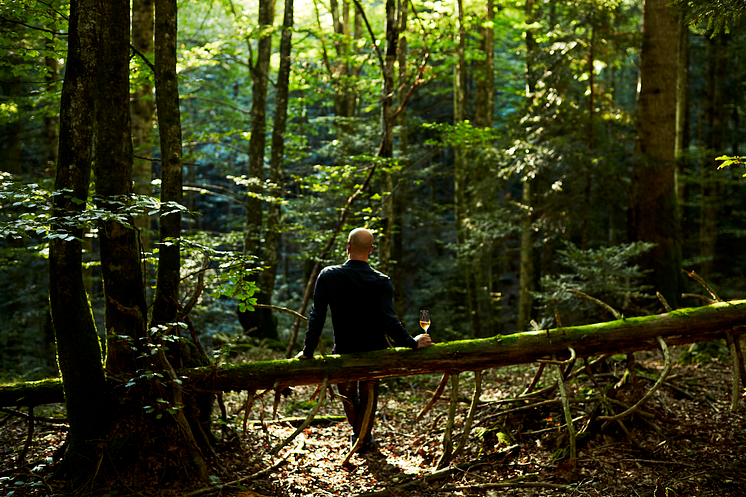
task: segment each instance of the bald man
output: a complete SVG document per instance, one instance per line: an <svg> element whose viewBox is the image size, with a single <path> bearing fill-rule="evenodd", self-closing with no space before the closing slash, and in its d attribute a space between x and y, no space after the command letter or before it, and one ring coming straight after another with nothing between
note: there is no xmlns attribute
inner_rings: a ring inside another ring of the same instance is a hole
<svg viewBox="0 0 746 497"><path fill-rule="evenodd" d="M371 268L367 261L374 248L374 236L368 229L358 228L350 232L346 248L348 259L344 264L327 267L321 271L315 284L313 300L303 351L296 356L303 359L312 357L319 340L326 317L327 307L331 308L334 342L333 353L342 354L366 352L388 348L387 334L399 346L417 349L429 346L432 342L428 334L421 334L413 338L402 325L395 314L393 306L393 286L388 276ZM373 383L374 413L378 395L378 380L365 381L351 381L338 385L348 420L353 429L353 441L362 435L361 453L376 448L371 436L372 422L366 427L362 426L365 409L368 401L368 384Z"/></svg>

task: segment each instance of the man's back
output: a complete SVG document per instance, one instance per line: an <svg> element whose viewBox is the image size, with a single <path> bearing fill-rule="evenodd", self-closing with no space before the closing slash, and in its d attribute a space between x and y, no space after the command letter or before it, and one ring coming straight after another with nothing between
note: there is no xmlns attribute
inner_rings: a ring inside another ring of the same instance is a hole
<svg viewBox="0 0 746 497"><path fill-rule="evenodd" d="M393 288L389 277L372 269L366 261L348 260L344 265L326 267L319 275L314 292L314 303L309 320L312 341L317 330L319 335L325 319L327 306L331 309L335 344L333 353L353 353L384 349L389 345L384 336L388 333L399 346L417 347L416 342L405 330L394 313L392 298ZM307 349L310 345L315 348L316 343L305 343Z"/></svg>

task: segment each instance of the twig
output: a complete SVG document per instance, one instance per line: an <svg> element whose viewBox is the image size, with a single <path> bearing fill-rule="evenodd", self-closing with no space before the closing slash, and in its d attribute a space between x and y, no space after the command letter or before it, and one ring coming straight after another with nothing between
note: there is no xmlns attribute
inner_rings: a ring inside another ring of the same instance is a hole
<svg viewBox="0 0 746 497"><path fill-rule="evenodd" d="M419 421L435 404L441 396L444 390L450 376L449 372L444 372L439 385L435 392L428 403L420 412L416 417L415 422Z"/></svg>
<svg viewBox="0 0 746 497"><path fill-rule="evenodd" d="M294 316L304 322L308 322L308 318L294 310L283 307L267 304L252 304L252 307L259 308L265 308L282 312L287 313Z"/></svg>
<svg viewBox="0 0 746 497"><path fill-rule="evenodd" d="M24 445L23 449L18 455L16 460L17 464L22 463L25 459L32 442L34 431L34 418L33 414L34 406L29 407L28 419L28 423L27 438Z"/></svg>
<svg viewBox="0 0 746 497"><path fill-rule="evenodd" d="M476 410L479 404L482 390L482 371L478 369L475 373L475 384L471 404L464 425L463 431L461 437L457 446L453 453L454 458L460 454L464 448L470 432Z"/></svg>
<svg viewBox="0 0 746 497"><path fill-rule="evenodd" d="M667 345L663 339L659 336L657 338L663 352L665 363L664 368L658 380L637 403L625 411L614 416L598 416L602 420L617 421L633 413L654 393L658 390L668 375L672 367L672 363Z"/></svg>
<svg viewBox="0 0 746 497"><path fill-rule="evenodd" d="M520 398L530 393L536 385L541 377L541 376L546 365L544 362L539 362L539 366L533 377L531 382L524 390L520 395Z"/></svg>
<svg viewBox="0 0 746 497"><path fill-rule="evenodd" d="M576 439L576 434L574 426L564 382L564 375L560 364L555 361L555 371L557 376L557 380L562 402L562 406L566 421L569 440L570 448L569 460L574 468L577 460Z"/></svg>
<svg viewBox="0 0 746 497"><path fill-rule="evenodd" d="M732 370L732 376L731 383L732 387L731 394L731 400L730 411L735 412L738 407L738 403L742 392L741 385L741 377L740 372L742 368L740 348L739 338L734 338L731 333L726 333L726 340L730 351Z"/></svg>
<svg viewBox="0 0 746 497"><path fill-rule="evenodd" d="M276 469L286 461L290 454L288 452L285 456L272 465L254 474L229 482L222 484L222 488L228 487L232 487L244 482L253 480L261 477ZM194 497L205 494L216 492L220 492L220 489L210 486L189 493L183 494L183 497Z"/></svg>
<svg viewBox="0 0 746 497"><path fill-rule="evenodd" d="M557 484L541 482L526 482L516 481L514 482L488 483L483 484L463 485L448 485L434 490L442 492L448 492L468 490L480 490L498 488L519 488L523 487L534 488L561 489L571 489L571 485L561 484Z"/></svg>
<svg viewBox="0 0 746 497"><path fill-rule="evenodd" d="M467 471L479 466L485 465L489 467L493 467L496 461L496 456L501 459L508 457L519 451L519 445L512 445L504 449L497 454L492 454L483 459L467 462L453 466L448 467L438 471L414 478L411 480L396 486L379 491L352 495L352 497L380 497L392 495L399 495L401 491L405 490L410 487L419 486L423 484L444 479L453 473Z"/></svg>
<svg viewBox="0 0 746 497"><path fill-rule="evenodd" d="M616 320L623 319L623 315L613 308L604 302L591 296L577 290L571 289L567 289L566 292L579 296L607 310L614 316Z"/></svg>
<svg viewBox="0 0 746 497"><path fill-rule="evenodd" d="M311 423L324 401L327 388L329 382L329 378L325 377L322 383L318 401L305 420L294 432L281 443L272 448L269 452L270 454L275 455L284 447L299 435Z"/></svg>
<svg viewBox="0 0 746 497"><path fill-rule="evenodd" d="M689 272L685 270L681 270L686 274L702 285L705 290L710 294L715 302L723 302L718 295L709 285L709 284L694 271Z"/></svg>
<svg viewBox="0 0 746 497"><path fill-rule="evenodd" d="M570 358L566 360L562 360L550 359L552 360L546 359L538 359L537 362L541 364L544 363L548 364L563 365L571 364L575 361L576 357L576 353L573 348L570 347L569 350L571 354Z"/></svg>
<svg viewBox="0 0 746 497"><path fill-rule="evenodd" d="M656 291L656 295L659 300L662 304L667 312L671 312L672 310L671 306L670 305L665 298L660 292Z"/></svg>
<svg viewBox="0 0 746 497"><path fill-rule="evenodd" d="M696 294L684 293L683 295L682 293L682 298L691 298L699 300L704 302L709 305L715 303L715 301L709 298L702 295Z"/></svg>
<svg viewBox="0 0 746 497"><path fill-rule="evenodd" d="M53 424L58 425L57 428L66 428L68 422L66 418L43 417L39 416L32 416L35 421ZM0 407L0 411L8 414L8 419L12 417L19 417L25 419L29 419L29 414L18 411L12 409L4 408ZM0 426L6 422L5 418Z"/></svg>
<svg viewBox="0 0 746 497"><path fill-rule="evenodd" d="M342 466L345 470L350 471L354 470L356 466L350 463L351 456L358 451L364 442L364 438L363 434L368 433L373 421L373 413L375 405L375 396L374 394L375 382L370 380L367 385L367 402L363 420L360 429L360 433L353 446L348 453L343 461Z"/></svg>
<svg viewBox="0 0 746 497"><path fill-rule="evenodd" d="M201 265L201 269L198 271L197 284L195 289L190 299L183 307L180 313L179 318L175 321L179 321L189 314L199 299L204 287L204 275L205 271L209 266L210 260L206 251L203 256L203 260Z"/></svg>
<svg viewBox="0 0 746 497"><path fill-rule="evenodd" d="M45 478L39 474L32 471L28 467L24 467L24 471L29 475L40 480L46 489L49 495L54 495L55 493L53 489Z"/></svg>
<svg viewBox="0 0 746 497"><path fill-rule="evenodd" d="M443 452L436 465L437 469L442 469L450 463L452 456L453 449L452 442L452 431L454 423L456 411L459 401L458 396L459 376L459 372L454 372L451 376L451 395L448 414L447 423L444 431L443 440Z"/></svg>

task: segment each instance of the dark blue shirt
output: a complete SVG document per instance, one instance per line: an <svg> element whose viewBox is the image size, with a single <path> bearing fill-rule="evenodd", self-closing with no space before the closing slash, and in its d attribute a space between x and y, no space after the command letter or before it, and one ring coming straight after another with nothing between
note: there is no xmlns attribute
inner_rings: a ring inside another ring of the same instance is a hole
<svg viewBox="0 0 746 497"><path fill-rule="evenodd" d="M409 335L396 316L393 307L393 287L389 277L378 271L372 269L366 261L348 260L345 264L327 267L320 272L315 285L313 301L304 344L303 354L311 358L319 340L326 319L327 307L331 309L334 340L333 353L343 354L365 352L384 349L389 347L385 335L390 336L398 346L417 348L417 341Z"/></svg>

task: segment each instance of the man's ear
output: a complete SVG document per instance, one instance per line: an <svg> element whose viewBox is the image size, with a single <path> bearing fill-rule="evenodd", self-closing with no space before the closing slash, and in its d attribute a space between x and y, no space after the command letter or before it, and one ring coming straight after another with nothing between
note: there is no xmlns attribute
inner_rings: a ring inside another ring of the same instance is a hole
<svg viewBox="0 0 746 497"><path fill-rule="evenodd" d="M374 246L371 246L369 250L368 256L369 255L371 255L372 254L374 250Z"/></svg>

